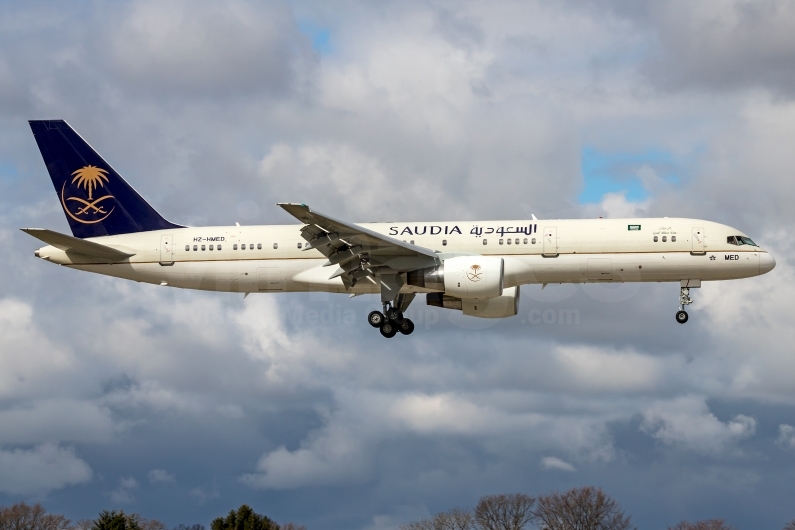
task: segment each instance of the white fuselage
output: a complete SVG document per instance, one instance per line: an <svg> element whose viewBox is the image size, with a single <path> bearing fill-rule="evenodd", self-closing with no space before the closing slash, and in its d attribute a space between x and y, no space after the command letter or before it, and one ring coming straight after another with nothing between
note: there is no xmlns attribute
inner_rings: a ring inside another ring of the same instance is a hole
<svg viewBox="0 0 795 530"><path fill-rule="evenodd" d="M745 234L729 226L707 221L676 218L639 219L535 220L480 222L388 223L360 224L370 230L437 251L441 259L457 254L498 256L504 259L505 287L538 283L704 281L736 279L757 276L770 270L775 261L758 246L728 244L727 237ZM340 278L329 279L336 267L322 267L327 259L314 249L304 250L305 243L300 234L301 225L184 228L101 237L91 240L135 255L121 263L105 264L49 246L39 249L35 255L52 262L77 269L136 281L182 288L232 292L301 292L316 291L358 293L376 293L380 290L375 282L361 281L347 292ZM401 292L427 292L424 288L404 284Z"/></svg>

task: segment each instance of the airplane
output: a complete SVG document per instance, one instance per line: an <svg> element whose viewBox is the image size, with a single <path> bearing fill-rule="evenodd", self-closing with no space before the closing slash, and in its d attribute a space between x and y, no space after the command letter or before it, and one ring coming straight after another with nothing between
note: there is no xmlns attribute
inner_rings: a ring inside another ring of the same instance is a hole
<svg viewBox="0 0 795 530"><path fill-rule="evenodd" d="M353 223L331 217L300 203L277 203L300 223L283 225L186 227L166 220L119 175L69 124L62 120L33 120L29 123L73 235L30 227L22 230L47 244L33 253L40 259L74 269L162 286L201 290L244 293L319 292L380 295L382 311L371 311L366 320L386 338L413 333L414 323L403 315L418 293L426 295L426 304L481 318L506 318L518 314L521 285L558 283L679 282L680 290L676 322L683 324L688 321L687 305L691 304L690 289L699 288L702 282L745 278L763 275L776 267L774 258L741 231L726 225L698 219L674 218L532 220Z"/></svg>

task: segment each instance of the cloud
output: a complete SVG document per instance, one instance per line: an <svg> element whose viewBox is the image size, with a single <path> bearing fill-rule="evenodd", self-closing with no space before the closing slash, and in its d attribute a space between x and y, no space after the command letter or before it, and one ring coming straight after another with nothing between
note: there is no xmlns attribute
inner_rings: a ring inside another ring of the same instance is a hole
<svg viewBox="0 0 795 530"><path fill-rule="evenodd" d="M565 461L553 456L549 456L541 458L541 467L544 469L558 470L562 471L573 472L577 469L571 464Z"/></svg>
<svg viewBox="0 0 795 530"><path fill-rule="evenodd" d="M618 498L640 527L658 525L661 513L687 519L697 506L711 506L743 528L773 527L789 515L771 492L792 493L784 454L769 442L788 447L788 430L771 435L760 422L788 426L794 404L791 310L795 248L791 242L795 124L787 64L789 8L773 2L690 5L666 0L647 2L462 2L452 11L420 0L371 4L202 2L71 3L59 9L41 3L7 2L0 12L0 262L0 443L5 457L71 451L102 480L64 483L63 493L77 514L115 497L142 512L178 520L183 496L197 505L190 512L205 521L217 516L217 505L261 496L269 516L321 529L397 525L442 509L472 505L480 494L514 491L547 492L552 479L569 481L568 465ZM544 224L568 217L673 216L718 220L749 234L774 253L779 266L767 277L703 284L686 327L673 322L676 284L555 285L523 287L520 315L479 328L415 299L411 309L421 324L411 337L385 341L364 322L378 297L348 298L329 294L242 295L161 288L55 267L31 256L38 243L17 230L23 225L69 230L24 119L65 116L167 217L193 225L296 224L272 203L295 200L350 221L520 219L534 212ZM643 154L628 165L603 168L608 184L588 205L576 205L584 181L582 155L591 146L595 153ZM332 45L319 56L294 22L328 31ZM137 481L180 476L154 497ZM640 481L656 502L651 508L636 493Z"/></svg>
<svg viewBox="0 0 795 530"><path fill-rule="evenodd" d="M74 448L64 447L51 443L45 443L30 449L0 450L0 491L13 495L22 495L45 494L53 490L58 490L70 485L80 484L90 481L93 473L88 464L76 455Z"/></svg>
<svg viewBox="0 0 795 530"><path fill-rule="evenodd" d="M136 479L130 476L130 477L120 477L118 487L110 493L110 498L113 503L122 504L131 504L135 502L134 491L138 489L139 485Z"/></svg>
<svg viewBox="0 0 795 530"><path fill-rule="evenodd" d="M681 89L696 88L714 91L745 89L763 87L790 98L794 95L792 88L794 79L792 57L795 50L795 37L789 29L795 21L795 9L790 1L782 0L749 1L745 0L713 1L696 4L678 0L666 0L647 3L644 22L651 25L659 40L659 48L650 54L642 71L657 85L667 89Z"/></svg>
<svg viewBox="0 0 795 530"><path fill-rule="evenodd" d="M780 424L779 427L779 436L776 442L784 447L792 449L795 449L795 429L792 425L784 424Z"/></svg>
<svg viewBox="0 0 795 530"><path fill-rule="evenodd" d="M150 483L175 483L176 481L175 475L161 469L154 469L148 472L148 476Z"/></svg>
<svg viewBox="0 0 795 530"><path fill-rule="evenodd" d="M112 31L104 28L103 34L109 41L108 51L110 66L124 86L173 95L225 95L251 92L286 97L312 65L310 43L301 35L289 11L279 3L259 4L254 2L231 0L199 4L183 1L164 3L147 0L138 0L126 4L119 12Z"/></svg>
<svg viewBox="0 0 795 530"><path fill-rule="evenodd" d="M736 447L737 443L756 434L756 420L750 416L738 415L728 422L722 422L710 412L704 398L696 396L684 396L665 402L657 402L643 412L643 420L641 424L641 430L666 445L677 446L696 452L714 456Z"/></svg>

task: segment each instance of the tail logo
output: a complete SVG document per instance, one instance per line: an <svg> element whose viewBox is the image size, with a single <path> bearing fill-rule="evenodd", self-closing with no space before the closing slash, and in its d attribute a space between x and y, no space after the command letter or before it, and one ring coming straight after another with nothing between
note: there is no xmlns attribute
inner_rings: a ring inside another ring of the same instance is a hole
<svg viewBox="0 0 795 530"><path fill-rule="evenodd" d="M473 282L477 282L481 280L483 272L481 265L473 264L466 273L469 280Z"/></svg>
<svg viewBox="0 0 795 530"><path fill-rule="evenodd" d="M95 224L104 220L114 211L115 205L109 211L105 210L106 205L100 204L105 201L114 198L110 193L94 199L93 195L94 191L100 188L104 188L106 182L109 182L107 170L91 165L87 165L73 172L73 177L70 188L76 188L77 193L83 190L82 196L87 193L87 198L72 196L66 196L68 191L66 188L67 182L65 181L62 187L61 198L62 206L69 217L82 224Z"/></svg>

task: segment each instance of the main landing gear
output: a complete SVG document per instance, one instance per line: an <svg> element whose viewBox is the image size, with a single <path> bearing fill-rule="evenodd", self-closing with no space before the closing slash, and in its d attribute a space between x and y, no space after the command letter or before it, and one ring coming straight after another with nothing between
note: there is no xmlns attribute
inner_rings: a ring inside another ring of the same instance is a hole
<svg viewBox="0 0 795 530"><path fill-rule="evenodd" d="M693 303L693 301L690 297L690 287L680 287L680 302L679 309L676 314L676 321L681 324L687 323L688 319L688 313L684 310L685 306Z"/></svg>
<svg viewBox="0 0 795 530"><path fill-rule="evenodd" d="M398 332L404 335L409 335L413 332L415 327L413 322L409 319L404 317L403 310L407 308L414 296L401 294L394 302L382 302L383 308L383 312L379 311L372 311L368 316L368 323L375 328L379 328L381 335L387 338L393 338Z"/></svg>

